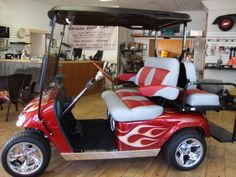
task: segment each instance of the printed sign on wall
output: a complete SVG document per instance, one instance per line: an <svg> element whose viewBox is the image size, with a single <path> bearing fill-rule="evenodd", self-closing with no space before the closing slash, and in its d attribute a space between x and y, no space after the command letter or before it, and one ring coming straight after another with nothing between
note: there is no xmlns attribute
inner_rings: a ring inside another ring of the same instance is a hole
<svg viewBox="0 0 236 177"><path fill-rule="evenodd" d="M117 27L97 26L83 26L73 25L75 26L70 26L69 31L70 29L70 41L74 48L79 48L95 50L114 50L116 49L118 28Z"/></svg>

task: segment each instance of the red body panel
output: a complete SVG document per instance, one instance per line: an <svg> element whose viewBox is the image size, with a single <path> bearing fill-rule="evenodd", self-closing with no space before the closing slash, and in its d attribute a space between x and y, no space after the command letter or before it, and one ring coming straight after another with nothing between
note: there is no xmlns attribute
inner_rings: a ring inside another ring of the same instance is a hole
<svg viewBox="0 0 236 177"><path fill-rule="evenodd" d="M154 149L161 148L168 139L176 132L181 129L186 128L196 127L200 128L205 132L205 136L210 136L210 131L208 125L207 119L198 113L191 113L179 112L176 110L166 109L164 113L159 117L155 119L151 120L144 121L124 122L116 122L116 130L115 134L116 138L117 149L121 151L133 150L137 150ZM68 153L73 152L72 148L59 127L57 120L57 116L54 109L56 97L58 93L58 88L55 87L49 91L42 97L41 115L45 123L53 134L51 136L43 125L38 118L38 98L35 99L28 104L25 108L22 113L25 115L26 119L22 125L22 127L29 128L38 129L44 133L55 146L60 153Z"/></svg>
<svg viewBox="0 0 236 177"><path fill-rule="evenodd" d="M41 116L43 119L45 123L52 133L52 135L49 134L49 133L43 125L38 118L38 108L39 98L37 98L31 101L24 109L22 113L26 116L27 119L25 121L22 126L22 127L29 128L38 129L44 133L55 146L59 152L73 152L73 151L69 144L62 133L60 129L57 121L57 117L54 108L55 102L58 91L58 87L55 87L51 89L43 96L41 106Z"/></svg>
<svg viewBox="0 0 236 177"><path fill-rule="evenodd" d="M210 132L207 119L200 114L196 113L189 113L179 112L174 110L170 110L164 112L161 116L155 119L146 121L122 122L116 122L116 141L118 150L122 151L131 150L135 150L154 149L161 148L168 139L176 132L181 129L186 128L196 127L201 128L204 132L206 137L210 137Z"/></svg>

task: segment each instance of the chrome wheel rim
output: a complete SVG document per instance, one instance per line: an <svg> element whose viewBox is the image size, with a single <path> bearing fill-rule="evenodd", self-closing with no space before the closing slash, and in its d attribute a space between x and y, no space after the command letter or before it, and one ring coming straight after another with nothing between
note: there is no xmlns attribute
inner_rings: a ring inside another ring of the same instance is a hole
<svg viewBox="0 0 236 177"><path fill-rule="evenodd" d="M39 147L38 147L34 144L27 142L20 142L22 143L18 143L11 147L7 154L7 163L10 169L16 173L19 174L24 175L28 175L33 173L37 171L41 166L43 162L43 156L42 152Z"/></svg>
<svg viewBox="0 0 236 177"><path fill-rule="evenodd" d="M188 138L181 142L176 149L175 155L176 161L180 166L187 168L192 167L198 163L201 159L203 155L204 150L201 142L194 138Z"/></svg>

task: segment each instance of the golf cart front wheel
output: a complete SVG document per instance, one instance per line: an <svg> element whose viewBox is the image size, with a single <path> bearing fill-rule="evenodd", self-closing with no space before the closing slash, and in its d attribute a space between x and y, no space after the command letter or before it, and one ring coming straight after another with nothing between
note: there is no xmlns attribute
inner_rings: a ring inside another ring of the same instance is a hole
<svg viewBox="0 0 236 177"><path fill-rule="evenodd" d="M167 160L170 165L179 170L186 171L191 170L199 166L204 159L206 154L206 145L205 140L203 135L194 130L184 130L180 132L178 132L169 140L165 146L164 153Z"/></svg>
<svg viewBox="0 0 236 177"><path fill-rule="evenodd" d="M50 146L47 140L39 134L34 132L21 132L15 136L7 142L3 149L1 158L2 164L5 170L11 175L15 177L34 177L38 176L46 169L48 165L50 160L51 152Z"/></svg>

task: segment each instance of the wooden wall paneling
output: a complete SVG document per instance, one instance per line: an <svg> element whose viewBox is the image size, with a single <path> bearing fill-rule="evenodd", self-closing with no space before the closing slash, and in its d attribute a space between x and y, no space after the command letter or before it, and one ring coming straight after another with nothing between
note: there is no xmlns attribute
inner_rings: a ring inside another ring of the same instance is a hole
<svg viewBox="0 0 236 177"><path fill-rule="evenodd" d="M182 39L161 39L157 40L158 49L159 51L162 50L167 50L168 52L168 57L173 57L180 56L182 48ZM154 49L155 39L150 39L149 44L149 56L154 56ZM190 45L190 40L187 40L186 43L187 49Z"/></svg>
<svg viewBox="0 0 236 177"><path fill-rule="evenodd" d="M63 81L62 81L65 87L66 87L68 97L69 96L75 96L81 91L85 88L86 83L92 78L95 77L96 74L98 70L97 69L91 62L76 62L70 61L72 62L61 62L62 64L62 73L64 76ZM100 82L95 83L95 86L86 94L92 94L97 93L101 91L102 81L98 81Z"/></svg>

